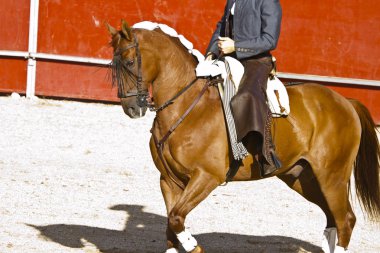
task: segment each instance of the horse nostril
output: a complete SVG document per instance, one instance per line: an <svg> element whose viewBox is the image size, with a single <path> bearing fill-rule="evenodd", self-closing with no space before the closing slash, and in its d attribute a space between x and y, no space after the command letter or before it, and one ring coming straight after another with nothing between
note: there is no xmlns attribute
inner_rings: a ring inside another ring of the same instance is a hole
<svg viewBox="0 0 380 253"><path fill-rule="evenodd" d="M129 107L131 108L128 108L128 114L132 117L136 116L135 109L133 107Z"/></svg>

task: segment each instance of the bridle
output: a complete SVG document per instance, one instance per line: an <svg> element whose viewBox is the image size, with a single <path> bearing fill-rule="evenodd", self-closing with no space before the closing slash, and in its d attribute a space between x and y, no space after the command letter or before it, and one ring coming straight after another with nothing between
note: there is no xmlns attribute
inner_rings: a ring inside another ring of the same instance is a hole
<svg viewBox="0 0 380 253"><path fill-rule="evenodd" d="M175 95L163 104L159 106L154 106L153 100L149 91L142 88L143 84L142 71L142 65L141 54L139 46L138 39L134 33L134 43L122 48L118 48L114 53L114 59L118 57L121 58L122 54L130 49L135 48L136 52L137 64L137 75L130 71L124 62L122 67L128 72L127 74L135 81L136 91L132 91L124 92L122 88L118 90L118 98L123 98L136 97L137 101L137 105L140 107L148 107L152 111L158 112L161 111L170 105L179 97L189 89L194 84L195 84L198 78L193 79L190 83L183 88ZM148 97L150 98L148 103Z"/></svg>
<svg viewBox="0 0 380 253"><path fill-rule="evenodd" d="M114 59L118 57L120 57L121 59L123 53L132 48L135 48L136 52L137 64L137 75L136 75L131 71L128 68L127 64L123 61L123 65L122 67L126 69L128 73L127 74L135 80L136 91L132 91L124 92L122 91L124 90L119 88L118 94L118 98L127 98L136 96L137 98L137 105L140 107L149 107L149 105L147 101L147 96L148 98L149 94L148 90L143 89L142 66L141 54L139 46L138 40L135 34L133 34L134 36L134 43L122 48L118 48L114 53Z"/></svg>

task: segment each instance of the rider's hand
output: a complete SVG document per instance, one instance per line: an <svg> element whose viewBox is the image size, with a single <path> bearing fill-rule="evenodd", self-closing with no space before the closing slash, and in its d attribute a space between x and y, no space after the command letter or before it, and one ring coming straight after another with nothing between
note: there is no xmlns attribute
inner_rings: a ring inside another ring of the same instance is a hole
<svg viewBox="0 0 380 253"><path fill-rule="evenodd" d="M219 51L226 55L231 53L235 52L235 42L231 38L225 37L219 37L218 45Z"/></svg>

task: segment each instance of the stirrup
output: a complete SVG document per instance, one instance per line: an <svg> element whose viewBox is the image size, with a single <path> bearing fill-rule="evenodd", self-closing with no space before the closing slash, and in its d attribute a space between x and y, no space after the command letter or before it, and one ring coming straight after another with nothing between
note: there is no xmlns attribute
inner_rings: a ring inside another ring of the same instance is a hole
<svg viewBox="0 0 380 253"><path fill-rule="evenodd" d="M283 166L281 162L272 150L270 153L270 154L273 164L273 165L267 161L266 161L265 157L261 157L261 160L260 157L258 162L260 170L261 177L264 177L262 178L269 176Z"/></svg>
<svg viewBox="0 0 380 253"><path fill-rule="evenodd" d="M262 178L269 176L273 173L279 169L276 166L268 164L261 163L260 166L260 171L261 177L264 177Z"/></svg>

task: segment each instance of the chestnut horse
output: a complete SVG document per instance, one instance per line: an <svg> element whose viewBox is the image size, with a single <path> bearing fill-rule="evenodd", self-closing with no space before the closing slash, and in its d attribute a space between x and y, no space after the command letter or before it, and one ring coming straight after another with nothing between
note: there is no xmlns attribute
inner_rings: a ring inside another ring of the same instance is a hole
<svg viewBox="0 0 380 253"><path fill-rule="evenodd" d="M167 210L168 219L167 232L167 252L177 252L180 244L189 252L205 252L185 227L186 216L217 187L224 183L231 165L239 165L239 171L233 175L232 181L262 180L258 167L253 157L257 152L249 142L247 146L250 154L240 163L234 163L227 135L226 125L220 96L213 80L196 78L194 70L198 62L180 42L178 38L171 37L159 30L132 29L123 20L120 32L107 24L112 39L111 44L114 50L112 69L113 82L117 84L122 106L126 114L133 119L144 115L148 104L156 111L150 143L152 158L161 175L160 184ZM272 131L277 154L282 162L282 167L273 174L283 181L291 188L322 209L327 219L327 229L336 228L338 242L323 248L327 252L343 252L347 249L356 219L349 201L350 175L354 173L357 196L370 218L378 221L380 216L379 157L379 146L374 123L367 109L360 103L354 100L348 100L330 89L317 84L307 83L286 88L290 98L291 113L288 117L274 118Z"/></svg>

